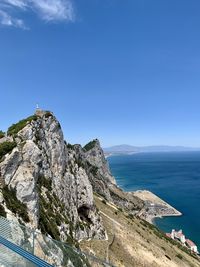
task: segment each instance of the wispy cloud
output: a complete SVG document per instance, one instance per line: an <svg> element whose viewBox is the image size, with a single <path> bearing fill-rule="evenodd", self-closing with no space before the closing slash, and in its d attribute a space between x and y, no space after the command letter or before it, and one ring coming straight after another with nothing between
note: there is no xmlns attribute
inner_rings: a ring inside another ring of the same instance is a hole
<svg viewBox="0 0 200 267"><path fill-rule="evenodd" d="M36 1L38 0L33 0L32 3L35 8L35 10L37 10L42 19L49 21L58 20L64 20L73 21L74 19L74 13L72 4L70 1L62 0L44 0Z"/></svg>
<svg viewBox="0 0 200 267"><path fill-rule="evenodd" d="M27 28L24 24L23 20L16 18L14 18L8 14L8 13L1 10L0 11L0 24L4 25L5 26L11 26L24 29L28 29Z"/></svg>
<svg viewBox="0 0 200 267"><path fill-rule="evenodd" d="M4 0L2 1L6 4L20 8L25 8L27 5L27 1L25 0Z"/></svg>
<svg viewBox="0 0 200 267"><path fill-rule="evenodd" d="M1 0L0 7L0 24L6 26L12 26L21 28L25 29L25 23L22 17L25 12L33 12L38 15L41 20L49 22L60 21L66 21L71 22L75 20L74 12L74 8L71 0Z"/></svg>

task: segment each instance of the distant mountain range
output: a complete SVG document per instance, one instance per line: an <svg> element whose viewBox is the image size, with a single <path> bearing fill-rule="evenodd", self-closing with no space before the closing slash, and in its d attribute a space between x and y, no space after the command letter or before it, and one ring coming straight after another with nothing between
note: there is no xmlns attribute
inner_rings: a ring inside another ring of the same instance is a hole
<svg viewBox="0 0 200 267"><path fill-rule="evenodd" d="M118 145L106 148L104 148L105 155L106 154L129 154L143 152L173 152L190 151L200 151L200 148L196 148L180 146L168 146L164 145L150 146L141 146L141 147L124 144L122 145Z"/></svg>

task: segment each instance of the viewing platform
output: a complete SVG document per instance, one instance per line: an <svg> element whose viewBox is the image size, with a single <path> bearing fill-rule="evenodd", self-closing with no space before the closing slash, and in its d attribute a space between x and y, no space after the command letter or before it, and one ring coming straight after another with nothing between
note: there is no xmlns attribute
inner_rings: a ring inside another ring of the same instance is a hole
<svg viewBox="0 0 200 267"><path fill-rule="evenodd" d="M0 267L8 267L12 266L29 267L75 267L79 266L86 267L116 267L111 264L92 255L85 253L78 249L66 243L58 241L53 239L48 236L43 235L39 230L35 230L19 224L15 221L9 220L3 217L0 217Z"/></svg>

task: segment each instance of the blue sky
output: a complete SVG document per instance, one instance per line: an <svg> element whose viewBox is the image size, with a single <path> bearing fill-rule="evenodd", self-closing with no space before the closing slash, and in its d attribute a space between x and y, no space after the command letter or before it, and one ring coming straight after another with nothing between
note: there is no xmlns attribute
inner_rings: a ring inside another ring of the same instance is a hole
<svg viewBox="0 0 200 267"><path fill-rule="evenodd" d="M135 145L154 145L158 144L173 145L200 146L200 6L199 0L151 0L39 0L1 0L0 7L0 89L1 94L0 117L0 128L4 130L11 124L33 113L37 102L43 109L52 110L61 122L66 140L72 143L87 143L90 139L99 138L103 146L125 143Z"/></svg>

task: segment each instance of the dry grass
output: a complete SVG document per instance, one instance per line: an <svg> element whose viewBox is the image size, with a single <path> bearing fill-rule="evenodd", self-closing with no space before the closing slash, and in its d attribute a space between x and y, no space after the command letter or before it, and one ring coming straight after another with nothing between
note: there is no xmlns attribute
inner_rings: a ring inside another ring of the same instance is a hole
<svg viewBox="0 0 200 267"><path fill-rule="evenodd" d="M200 262L181 250L176 246L156 235L151 228L142 224L140 219L135 217L131 219L126 212L118 210L115 206L103 203L99 197L95 196L95 201L97 206L101 213L104 225L107 231L108 239L103 241L98 240L82 241L81 244L82 249L103 259L106 259L111 262L116 266L137 267L200 267ZM182 259L179 258L181 254Z"/></svg>

